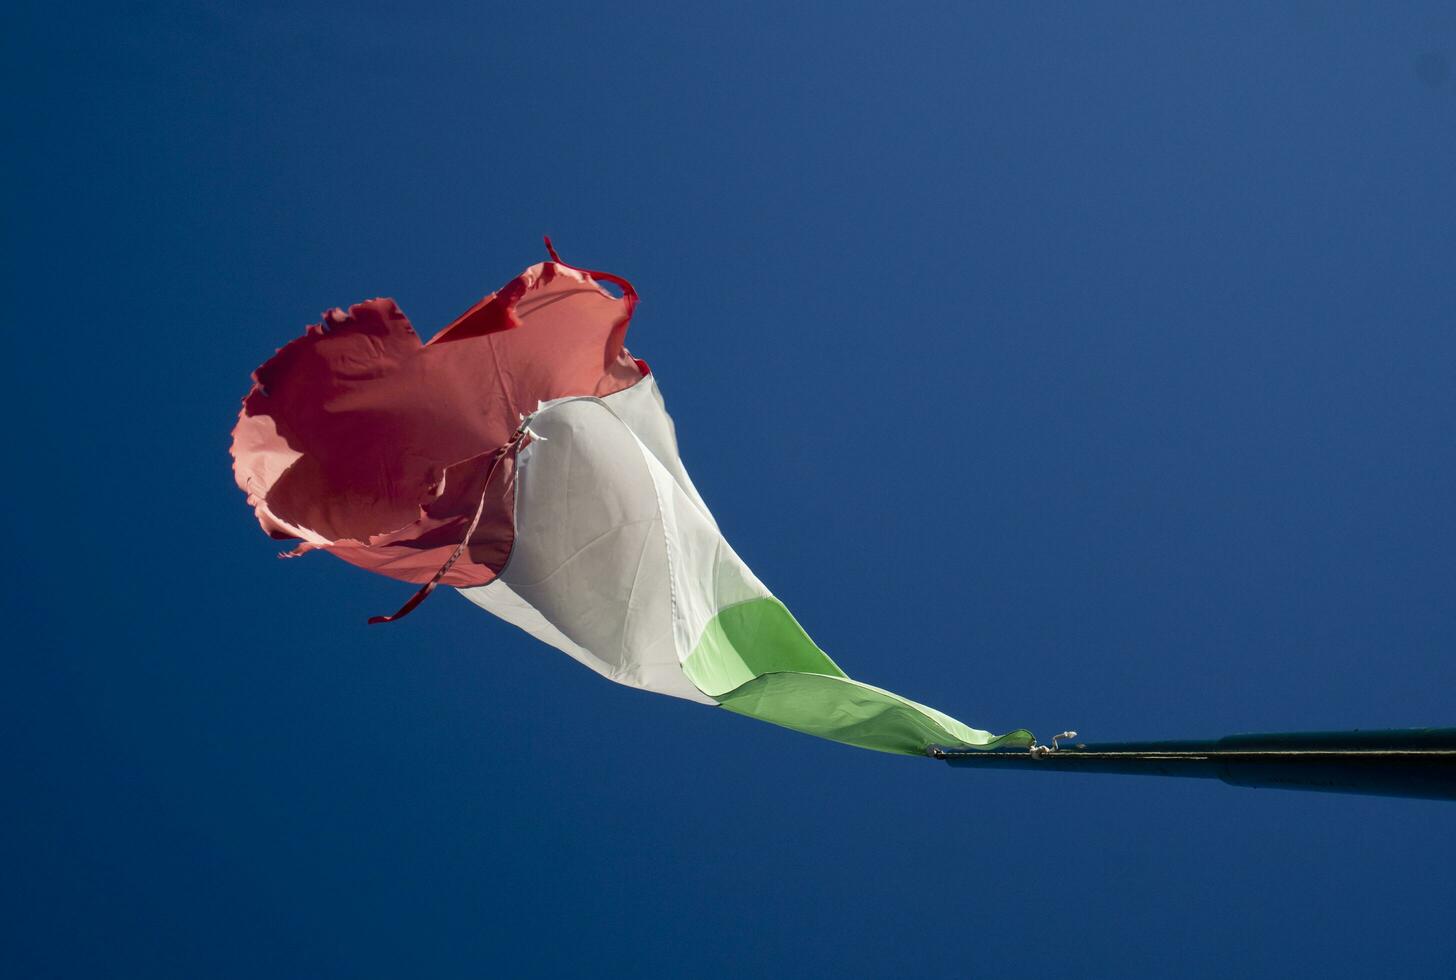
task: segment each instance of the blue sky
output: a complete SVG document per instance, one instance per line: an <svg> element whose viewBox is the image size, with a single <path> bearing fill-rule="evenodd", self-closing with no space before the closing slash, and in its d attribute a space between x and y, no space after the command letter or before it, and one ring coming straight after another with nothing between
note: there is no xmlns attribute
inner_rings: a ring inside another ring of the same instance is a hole
<svg viewBox="0 0 1456 980"><path fill-rule="evenodd" d="M14 976L1084 976L1442 976L1455 957L1446 805L1124 778L975 773L847 748L610 684L446 593L394 627L365 627L410 591L322 556L279 564L230 478L227 437L252 368L327 307L392 295L426 334L542 256L549 232L567 260L629 276L644 297L628 344L658 372L693 476L737 550L847 671L985 727L1108 740L1456 723L1456 383L1456 15L1449 4L732 5L238 5L139 2L96 7L31 4L7 16L9 297L7 561L0 962Z"/></svg>

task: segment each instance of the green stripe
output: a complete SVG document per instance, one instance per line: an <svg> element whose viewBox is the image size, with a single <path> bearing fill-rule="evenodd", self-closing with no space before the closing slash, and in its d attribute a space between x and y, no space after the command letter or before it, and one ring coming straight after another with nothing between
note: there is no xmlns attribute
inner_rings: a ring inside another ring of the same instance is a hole
<svg viewBox="0 0 1456 980"><path fill-rule="evenodd" d="M683 664L684 671L692 682L706 694L716 698L738 688L764 673L790 671L843 678L847 676L811 639L783 604L772 596L736 603L719 611L707 625L693 651Z"/></svg>
<svg viewBox="0 0 1456 980"><path fill-rule="evenodd" d="M934 709L848 678L812 640L779 601L770 597L748 601L723 609L709 624L683 667L690 680L728 710L795 730L865 748L900 754L922 755L931 744L959 748L1025 747L1032 744L1031 733L1019 730L1000 737L970 727Z"/></svg>

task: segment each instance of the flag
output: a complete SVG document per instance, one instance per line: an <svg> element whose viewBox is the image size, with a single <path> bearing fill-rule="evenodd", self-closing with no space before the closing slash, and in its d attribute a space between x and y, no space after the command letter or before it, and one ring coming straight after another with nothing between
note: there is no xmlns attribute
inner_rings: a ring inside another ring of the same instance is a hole
<svg viewBox="0 0 1456 980"><path fill-rule="evenodd" d="M327 313L256 371L233 434L234 475L266 533L301 542L288 556L321 549L364 569L420 586L400 612L371 621L398 620L440 585L457 588L467 599L618 683L705 704L840 742L893 753L921 755L932 745L962 749L1032 745L1026 730L995 737L923 705L848 677L730 547L684 467L655 373L624 346L638 294L624 278L565 265L551 250L552 261L534 265L424 343L393 300L377 299Z"/></svg>

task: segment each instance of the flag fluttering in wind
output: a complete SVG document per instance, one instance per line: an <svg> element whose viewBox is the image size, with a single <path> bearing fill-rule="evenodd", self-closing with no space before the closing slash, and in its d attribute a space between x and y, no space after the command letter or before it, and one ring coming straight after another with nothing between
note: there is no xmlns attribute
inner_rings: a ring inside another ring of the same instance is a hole
<svg viewBox="0 0 1456 980"><path fill-rule="evenodd" d="M731 549L684 468L655 375L623 345L638 294L625 279L566 265L552 255L474 306L425 344L392 300L378 299L330 312L256 371L233 436L234 473L266 533L302 542L290 555L322 549L362 568L421 586L393 619L409 612L438 585L452 586L473 602L619 683L710 705L837 741L892 753L923 754L932 745L955 749L1031 746L1025 730L995 737L918 703L849 678Z"/></svg>

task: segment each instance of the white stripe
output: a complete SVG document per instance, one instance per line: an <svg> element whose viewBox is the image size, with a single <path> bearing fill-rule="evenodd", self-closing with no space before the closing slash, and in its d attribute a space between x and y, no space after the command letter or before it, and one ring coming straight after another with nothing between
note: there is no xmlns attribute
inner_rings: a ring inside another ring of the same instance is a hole
<svg viewBox="0 0 1456 980"><path fill-rule="evenodd" d="M703 627L720 606L767 593L727 546L678 459L671 424L651 376L631 388L603 399L575 397L546 404L529 421L537 437L520 454L517 467L515 543L509 561L495 583L460 591L473 601L619 683L710 704L717 703L695 687L680 669Z"/></svg>

